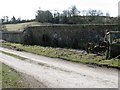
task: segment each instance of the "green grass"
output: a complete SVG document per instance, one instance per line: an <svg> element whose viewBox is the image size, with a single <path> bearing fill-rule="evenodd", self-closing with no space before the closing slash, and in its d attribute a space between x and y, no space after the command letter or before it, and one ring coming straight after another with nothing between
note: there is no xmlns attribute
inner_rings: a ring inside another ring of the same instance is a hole
<svg viewBox="0 0 120 90"><path fill-rule="evenodd" d="M29 52L36 54L45 56L53 58L58 58L70 61L83 63L86 64L94 64L100 66L105 66L109 67L120 68L119 62L118 62L120 59L114 59L106 60L104 56L98 56L94 54L81 54L78 52L74 50L70 49L55 48L49 47L35 46L37 45L32 46L28 45L23 46L22 44L8 43L2 43L3 48L4 47L11 48L15 48L15 49L17 48L24 51Z"/></svg>
<svg viewBox="0 0 120 90"><path fill-rule="evenodd" d="M26 22L28 23L24 23L14 24L6 24L4 25L8 31L15 31L22 30L28 26L36 26L41 24L37 22Z"/></svg>
<svg viewBox="0 0 120 90"><path fill-rule="evenodd" d="M8 55L19 59L24 60L28 58L20 57L20 56L9 53L8 52L0 51L0 52Z"/></svg>
<svg viewBox="0 0 120 90"><path fill-rule="evenodd" d="M0 75L2 75L2 88L25 88L27 84L25 84L23 79L22 78L19 73L18 73L13 69L4 64L2 64L2 71L0 73L3 73L1 74Z"/></svg>

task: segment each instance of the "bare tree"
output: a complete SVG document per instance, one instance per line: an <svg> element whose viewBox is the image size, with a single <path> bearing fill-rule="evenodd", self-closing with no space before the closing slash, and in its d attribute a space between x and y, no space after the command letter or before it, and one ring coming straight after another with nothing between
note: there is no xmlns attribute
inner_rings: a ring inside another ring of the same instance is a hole
<svg viewBox="0 0 120 90"><path fill-rule="evenodd" d="M82 10L82 15L85 16L86 14L86 10Z"/></svg>
<svg viewBox="0 0 120 90"><path fill-rule="evenodd" d="M110 15L107 11L106 16L109 17L110 17Z"/></svg>
<svg viewBox="0 0 120 90"><path fill-rule="evenodd" d="M80 12L75 5L73 6L72 6L70 11L72 16L77 16Z"/></svg>
<svg viewBox="0 0 120 90"><path fill-rule="evenodd" d="M104 13L100 10L95 10L89 9L87 12L87 16L102 16L103 14Z"/></svg>

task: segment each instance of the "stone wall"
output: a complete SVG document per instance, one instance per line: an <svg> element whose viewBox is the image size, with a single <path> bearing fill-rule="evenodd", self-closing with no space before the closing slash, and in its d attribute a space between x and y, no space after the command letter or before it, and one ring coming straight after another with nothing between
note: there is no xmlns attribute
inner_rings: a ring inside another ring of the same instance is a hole
<svg viewBox="0 0 120 90"><path fill-rule="evenodd" d="M39 45L48 46L59 47L74 48L83 49L85 48L87 43L90 42L98 43L101 39L102 42L105 34L106 29L107 30L111 31L114 30L118 30L118 26L116 25L55 25L51 26L39 26L29 27L25 30L23 32L23 42L24 44Z"/></svg>
<svg viewBox="0 0 120 90"><path fill-rule="evenodd" d="M0 32L2 36L1 37L0 39L2 39L9 42L18 43L22 43L23 39L22 41L22 32L8 31L2 31Z"/></svg>
<svg viewBox="0 0 120 90"><path fill-rule="evenodd" d="M90 42L99 43L99 41L103 41L103 40L106 30L112 31L114 30L118 30L118 26L116 25L52 25L54 26L48 25L50 26L35 26L26 28L25 30L20 32L20 31L15 32L5 31L0 31L1 34L0 35L2 35L2 39L7 41L17 43L21 43L31 45L39 45L48 46L59 47L72 48L81 49L85 49L87 43Z"/></svg>

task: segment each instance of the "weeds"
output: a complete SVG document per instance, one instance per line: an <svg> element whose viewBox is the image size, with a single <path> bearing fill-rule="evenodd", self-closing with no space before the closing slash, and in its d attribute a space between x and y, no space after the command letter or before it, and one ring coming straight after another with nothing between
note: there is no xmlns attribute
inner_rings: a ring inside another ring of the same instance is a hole
<svg viewBox="0 0 120 90"><path fill-rule="evenodd" d="M119 61L118 63L119 59L116 59L106 60L104 56L98 56L94 54L82 54L78 52L78 50L67 49L59 48L45 47L39 46L33 45L35 46L27 45L23 46L22 44L8 43L2 43L2 46L5 47L9 48L14 49L14 47L21 50L28 52L35 53L33 54L41 55L53 58L58 58L70 61L83 63L86 64L94 64L100 66L106 66L111 67L120 68Z"/></svg>

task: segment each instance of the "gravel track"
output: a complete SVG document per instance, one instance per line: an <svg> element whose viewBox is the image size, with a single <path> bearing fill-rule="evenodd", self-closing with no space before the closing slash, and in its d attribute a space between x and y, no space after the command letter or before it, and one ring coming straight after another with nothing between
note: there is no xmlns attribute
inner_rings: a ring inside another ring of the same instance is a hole
<svg viewBox="0 0 120 90"><path fill-rule="evenodd" d="M42 83L46 86L50 88L118 88L118 71L117 69L107 68L98 67L96 66L86 65L78 63L71 62L60 59L58 59L50 58L33 54L25 52L16 51L0 47L0 50L17 55L22 57L27 58L28 62L25 59L24 61L4 54L2 53L0 56L0 61L4 63L13 68L19 72L27 74L33 77L37 80ZM29 62L28 61L29 61L33 61L37 63Z"/></svg>

